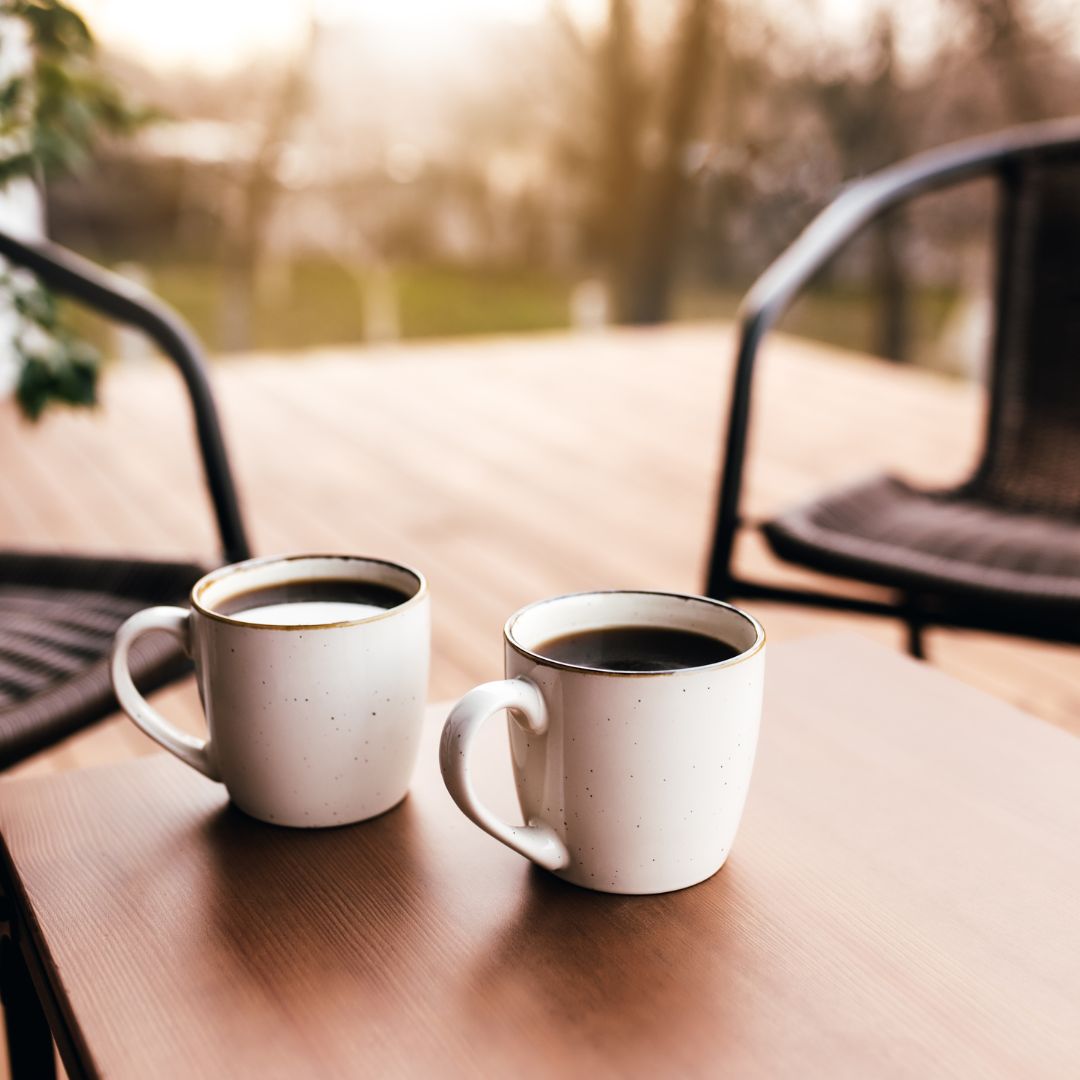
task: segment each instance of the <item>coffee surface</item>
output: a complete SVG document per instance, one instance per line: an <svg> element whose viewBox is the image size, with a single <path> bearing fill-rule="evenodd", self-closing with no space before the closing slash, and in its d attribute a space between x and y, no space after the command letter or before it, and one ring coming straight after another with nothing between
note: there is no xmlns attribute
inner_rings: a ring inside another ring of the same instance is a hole
<svg viewBox="0 0 1080 1080"><path fill-rule="evenodd" d="M319 625L363 619L400 605L409 599L408 595L386 586L349 579L313 579L278 584L237 593L214 605L217 612L246 622L280 626Z"/></svg>
<svg viewBox="0 0 1080 1080"><path fill-rule="evenodd" d="M552 660L576 666L601 670L646 672L676 670L710 665L733 658L742 651L714 637L680 629L645 626L618 626L574 632L554 638L536 647L533 651Z"/></svg>

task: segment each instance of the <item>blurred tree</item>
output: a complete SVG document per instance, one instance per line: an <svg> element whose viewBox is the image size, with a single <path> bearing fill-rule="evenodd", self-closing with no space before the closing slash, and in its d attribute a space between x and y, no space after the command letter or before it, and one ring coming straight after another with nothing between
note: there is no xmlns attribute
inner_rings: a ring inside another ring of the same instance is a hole
<svg viewBox="0 0 1080 1080"><path fill-rule="evenodd" d="M1034 60L1041 53L1052 52L1030 26L1021 13L1022 5L1018 0L950 0L970 22L973 52L984 60L997 75L1010 122L1028 122L1045 118L1050 113L1045 72L1040 73Z"/></svg>
<svg viewBox="0 0 1080 1080"><path fill-rule="evenodd" d="M593 199L598 221L598 237L610 266L620 317L623 313L620 276L624 274L632 256L632 235L629 226L637 215L640 180L639 149L644 101L644 88L639 80L632 0L610 0L607 31L599 45L600 156Z"/></svg>
<svg viewBox="0 0 1080 1080"><path fill-rule="evenodd" d="M845 179L861 176L898 161L913 151L913 137L905 106L905 93L899 78L892 12L882 9L875 20L866 75L859 77L847 71L809 80L809 92L816 97ZM878 221L871 234L873 270L879 307L877 318L878 337L872 346L879 356L898 361L908 359L911 303L909 278L904 265L904 250L907 227L904 212L895 210Z"/></svg>
<svg viewBox="0 0 1080 1080"><path fill-rule="evenodd" d="M712 17L715 0L686 0L670 58L663 100L660 104L660 122L653 135L655 149L640 165L636 222L616 291L617 311L622 321L637 323L658 323L669 317L689 181L689 153L707 84L712 47Z"/></svg>
<svg viewBox="0 0 1080 1080"><path fill-rule="evenodd" d="M242 163L234 177L223 236L223 279L220 344L225 350L244 350L252 347L252 317L255 295L256 272L265 237L265 230L280 186L278 176L281 160L292 127L306 103L308 74L316 37L316 23L311 19L303 42L291 55L275 89L271 93L258 140L250 159Z"/></svg>
<svg viewBox="0 0 1080 1080"><path fill-rule="evenodd" d="M558 151L563 162L576 166L587 188L585 233L592 238L607 269L617 322L654 323L668 318L687 199L689 149L698 132L698 123L715 55L713 34L714 12L722 0L683 0L675 20L675 29L667 46L643 45L637 30L640 13L633 0L609 0L607 18L594 41L583 41L563 12L562 23L578 40L578 53L592 69L593 92L568 107L585 108L586 116L568 116Z"/></svg>
<svg viewBox="0 0 1080 1080"><path fill-rule="evenodd" d="M1037 30L1031 18L1032 6L1022 0L946 0L942 11L956 20L957 35L919 68L900 69L896 46L898 13L891 7L880 8L866 55L871 58L865 75L852 74L841 57L832 57L839 71L829 77L812 76L807 79L809 94L816 99L845 180L887 166L925 146L1013 124L1033 121L1071 110L1078 81L1076 58L1070 54L1064 33L1055 41L1045 28ZM918 211L906 210L884 216L869 235L877 307L873 351L892 360L911 359L914 271L907 265L914 230L926 242L926 225L912 227ZM973 224L970 215L960 212L945 236L940 232L931 242L960 249L966 243L960 226Z"/></svg>
<svg viewBox="0 0 1080 1080"><path fill-rule="evenodd" d="M344 16L285 64L267 60L229 71L151 71L129 57L122 79L193 123L110 154L92 177L70 186L50 185L50 225L75 243L101 244L103 256L144 259L163 271L158 286L173 289L167 270L186 256L190 282L171 295L219 345L251 347L253 301L272 242L301 266L300 254L366 262L372 256L415 264L452 263L465 274L547 267L568 278L607 276L616 319L653 322L669 315L677 270L700 310L725 311L729 296L780 252L841 183L931 145L1072 107L1080 88L1080 62L1047 13L1052 0L933 0L907 7L868 0L867 9L887 11L858 39L830 18L824 0L788 6L741 0L606 0L595 22L575 0L551 0L554 20L482 20L451 47L408 50L412 63L383 46L373 21ZM860 319L864 278L876 285L872 349L898 358L912 351L907 332L915 287L948 280L950 261L985 219L965 192L959 213L952 203L932 221L923 205L884 223L832 269L836 298ZM404 173L389 160L401 145L420 163ZM934 35L910 30L942 13Z"/></svg>

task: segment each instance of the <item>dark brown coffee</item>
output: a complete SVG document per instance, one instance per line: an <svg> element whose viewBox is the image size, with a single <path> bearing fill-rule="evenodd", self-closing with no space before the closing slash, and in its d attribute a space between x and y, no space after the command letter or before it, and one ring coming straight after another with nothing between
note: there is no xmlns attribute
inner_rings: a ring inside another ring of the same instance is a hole
<svg viewBox="0 0 1080 1080"><path fill-rule="evenodd" d="M576 666L600 670L645 672L666 671L711 665L733 658L742 651L714 637L680 629L645 626L618 626L574 632L550 640L536 647L533 651L552 660Z"/></svg>
<svg viewBox="0 0 1080 1080"><path fill-rule="evenodd" d="M272 585L237 593L217 603L215 611L248 622L279 626L298 625L322 625L368 618L406 602L410 596L389 586L349 579L310 579Z"/></svg>

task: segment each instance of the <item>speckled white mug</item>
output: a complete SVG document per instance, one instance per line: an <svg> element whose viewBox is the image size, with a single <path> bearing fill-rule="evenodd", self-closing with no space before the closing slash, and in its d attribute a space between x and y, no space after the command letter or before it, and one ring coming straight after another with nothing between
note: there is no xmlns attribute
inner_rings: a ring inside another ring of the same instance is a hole
<svg viewBox="0 0 1080 1080"><path fill-rule="evenodd" d="M747 794L757 742L764 677L765 631L752 617L727 604L706 598L654 592L588 592L542 601L518 611L504 626L506 679L474 688L452 709L441 736L440 761L446 787L462 811L481 828L527 858L572 883L605 892L636 894L667 892L693 885L717 873L731 849ZM739 651L733 658L711 665L660 672L624 672L574 666L544 657L542 644L572 632L620 626L650 626L688 630L718 638ZM514 778L526 825L509 825L490 811L476 795L469 772L470 743L486 719L506 708Z"/></svg>
<svg viewBox="0 0 1080 1080"><path fill-rule="evenodd" d="M149 737L212 780L223 782L235 804L253 817L279 825L310 827L343 825L373 817L395 806L406 794L417 757L427 690L430 649L430 605L426 581L419 572L391 562L360 557L311 555L251 560L218 569L194 584L188 609L161 606L136 613L119 628L113 645L111 668L114 690L124 711ZM267 625L220 613L217 609L239 593L309 580L355 580L392 588L408 598L398 605L360 619L316 625ZM148 704L132 683L127 656L135 639L152 629L174 635L194 661L198 689L207 720L209 739L198 739L176 728Z"/></svg>

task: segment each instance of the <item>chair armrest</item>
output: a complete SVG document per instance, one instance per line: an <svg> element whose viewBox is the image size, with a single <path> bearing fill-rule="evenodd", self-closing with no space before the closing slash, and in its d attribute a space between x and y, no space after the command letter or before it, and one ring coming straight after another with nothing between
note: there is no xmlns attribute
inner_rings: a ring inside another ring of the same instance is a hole
<svg viewBox="0 0 1080 1080"><path fill-rule="evenodd" d="M17 239L0 231L0 257L33 273L44 285L114 319L144 331L174 363L181 373L192 407L206 482L210 492L225 561L235 561L249 557L250 551L203 354L196 337L182 319L158 299L126 279L101 268L58 245L42 240Z"/></svg>
<svg viewBox="0 0 1080 1080"><path fill-rule="evenodd" d="M920 154L850 184L816 216L798 238L754 282L740 306L738 347L725 443L723 470L717 504L713 548L706 587L710 595L723 595L731 581L730 566L735 533L739 523L739 506L754 362L762 339L816 273L867 225L896 206L918 196L996 171L1006 178L1015 162L1034 157L1080 156L1080 120L1072 118L1022 126L990 136L971 139Z"/></svg>

